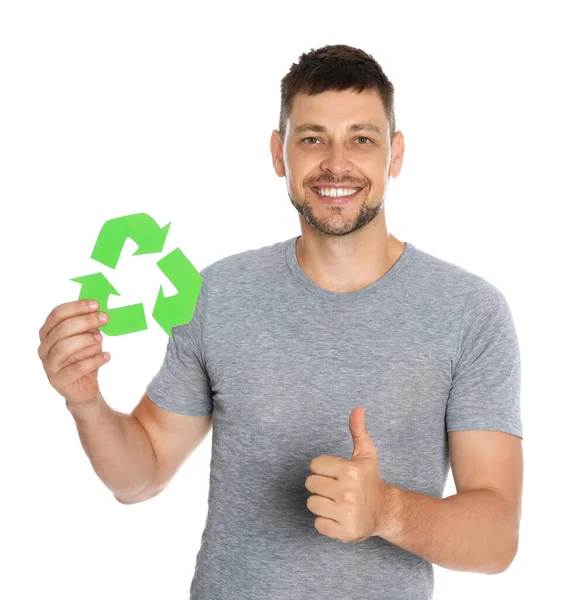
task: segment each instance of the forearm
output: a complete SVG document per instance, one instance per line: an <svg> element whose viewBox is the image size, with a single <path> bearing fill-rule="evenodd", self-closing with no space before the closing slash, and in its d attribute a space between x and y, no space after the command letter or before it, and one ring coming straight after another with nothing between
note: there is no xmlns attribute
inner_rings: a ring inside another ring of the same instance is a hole
<svg viewBox="0 0 588 600"><path fill-rule="evenodd" d="M499 494L489 489L471 490L443 498L418 493L386 484L384 508L378 535L392 543L431 562L448 569L492 574L504 571L516 554L518 540L514 539L513 532L518 530L507 504Z"/></svg>
<svg viewBox="0 0 588 600"><path fill-rule="evenodd" d="M99 478L112 492L118 500L124 503L131 503L139 498L144 499L150 485L155 479L156 460L151 443L144 429L135 417L114 410L107 404L100 393L95 402L86 405L68 407L75 421L83 448Z"/></svg>

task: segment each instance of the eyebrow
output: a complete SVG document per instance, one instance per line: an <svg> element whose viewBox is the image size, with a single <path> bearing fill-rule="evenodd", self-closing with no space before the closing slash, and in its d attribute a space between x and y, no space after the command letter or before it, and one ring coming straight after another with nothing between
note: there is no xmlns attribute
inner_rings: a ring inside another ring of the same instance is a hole
<svg viewBox="0 0 588 600"><path fill-rule="evenodd" d="M347 132L351 132L366 131L382 135L380 128L373 124L366 123L348 125ZM293 135L297 135L300 133L307 131L322 133L326 132L326 127L320 125L315 123L305 123L296 127L293 132Z"/></svg>

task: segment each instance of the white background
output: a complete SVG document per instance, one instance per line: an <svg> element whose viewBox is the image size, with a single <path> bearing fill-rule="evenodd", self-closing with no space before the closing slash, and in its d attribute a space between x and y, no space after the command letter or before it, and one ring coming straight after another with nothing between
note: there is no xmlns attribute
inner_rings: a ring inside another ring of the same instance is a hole
<svg viewBox="0 0 588 600"><path fill-rule="evenodd" d="M180 247L198 269L225 256L275 243L300 233L298 216L271 165L270 132L279 125L280 80L302 53L326 44L347 43L373 54L396 88L396 124L406 138L403 172L389 183L385 208L388 230L400 239L476 273L498 286L509 301L521 343L525 472L519 553L507 572L493 576L435 568L435 599L578 598L584 585L587 526L584 486L586 467L586 257L587 141L586 37L580 2L298 2L284 4L167 2L28 2L5 1L0 11L0 197L2 202L2 436L2 568L1 598L186 600L206 517L211 434L158 498L136 505L120 505L93 472L63 398L50 386L38 356L38 331L54 305L77 299L80 286L69 279L102 270L89 256L101 225L110 218L145 211L161 225L172 222L164 252ZM128 240L118 267L106 274L122 296L110 298L109 308L144 301L149 330L105 339L103 346L113 356L98 375L102 394L113 408L130 413L163 360L167 337L150 315L160 283L168 296L176 291L154 264L162 255L131 257L136 245ZM450 472L445 495L456 493Z"/></svg>

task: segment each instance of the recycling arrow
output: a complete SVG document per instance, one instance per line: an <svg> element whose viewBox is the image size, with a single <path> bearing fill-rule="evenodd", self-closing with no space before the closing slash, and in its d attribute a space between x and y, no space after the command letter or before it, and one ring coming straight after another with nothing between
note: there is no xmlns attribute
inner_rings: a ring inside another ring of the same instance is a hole
<svg viewBox="0 0 588 600"><path fill-rule="evenodd" d="M99 327L102 332L107 335L118 336L142 330L147 329L147 325L142 303L116 308L107 309L108 299L110 295L121 296L114 287L102 273L98 272L93 274L79 277L70 280L81 283L82 287L80 291L79 300L86 299L94 299L98 301L102 311L107 313L109 317L109 322Z"/></svg>
<svg viewBox="0 0 588 600"><path fill-rule="evenodd" d="M138 213L112 219L105 222L100 231L90 258L114 269L117 264L127 237L131 239L139 246L132 256L162 252L171 222L160 228L152 217L145 213Z"/></svg>
<svg viewBox="0 0 588 600"><path fill-rule="evenodd" d="M178 247L156 263L179 292L166 298L163 293L163 286L160 286L152 316L171 339L173 327L187 323L192 319L203 281L201 275ZM131 238L139 248L132 256L161 252L163 248L171 222L160 229L154 219L145 213L136 213L107 221L102 227L90 258L114 269L118 263L126 239ZM98 272L93 274L70 279L82 284L78 299L96 299L100 304L100 309L109 315L108 323L99 327L104 334L116 336L147 329L144 310L142 303L111 309L107 308L109 295L120 295L114 287L103 274Z"/></svg>
<svg viewBox="0 0 588 600"><path fill-rule="evenodd" d="M193 316L202 285L202 276L186 257L179 247L155 263L177 289L178 293L172 296L165 297L163 293L163 287L160 286L157 298L152 315L153 317L170 337L172 337L171 327L189 322Z"/></svg>

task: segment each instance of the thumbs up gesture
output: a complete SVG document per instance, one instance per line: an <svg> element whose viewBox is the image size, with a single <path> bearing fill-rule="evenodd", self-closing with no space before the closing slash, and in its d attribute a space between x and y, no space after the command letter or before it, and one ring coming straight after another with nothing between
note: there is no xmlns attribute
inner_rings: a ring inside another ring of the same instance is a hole
<svg viewBox="0 0 588 600"><path fill-rule="evenodd" d="M312 459L309 466L312 473L306 480L305 487L313 494L307 500L307 508L317 516L314 525L319 533L343 542L362 541L376 534L379 529L384 504L386 484L381 478L377 450L368 432L365 420L365 409L356 406L350 414L349 425L354 444L354 449L351 459L327 455L320 455Z"/></svg>

